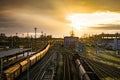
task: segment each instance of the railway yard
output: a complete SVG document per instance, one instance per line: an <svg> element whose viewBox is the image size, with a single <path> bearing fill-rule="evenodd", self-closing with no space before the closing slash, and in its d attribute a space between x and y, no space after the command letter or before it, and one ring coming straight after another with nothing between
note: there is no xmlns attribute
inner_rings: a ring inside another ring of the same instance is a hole
<svg viewBox="0 0 120 80"><path fill-rule="evenodd" d="M120 80L120 0L0 0L0 80Z"/></svg>
<svg viewBox="0 0 120 80"><path fill-rule="evenodd" d="M120 57L116 55L114 51L99 49L96 53L96 49L92 47L87 47L87 51L85 52L77 52L73 49L64 46L59 43L55 42L54 44L51 44L49 50L47 49L47 47L43 50L39 52L38 52L32 56L30 56L24 61L27 61L27 65L25 62L26 67L25 68L23 62L18 62L20 63L16 65L20 65L21 63L20 69L17 69L18 71L20 70L20 73L15 71L9 73L6 69L4 72L10 75L7 75L7 78L2 79L5 80L43 80L120 80ZM42 52L45 53L43 57L41 54ZM13 75L14 75L14 77L10 76ZM47 52L46 52L47 50L49 51ZM30 58L30 62L29 60ZM9 68L8 70L10 70ZM22 69L22 73L21 72ZM34 58L35 57L37 58ZM22 68L21 67L22 65Z"/></svg>
<svg viewBox="0 0 120 80"><path fill-rule="evenodd" d="M104 50L102 49L97 51L97 52L96 54L96 49L94 48L89 48L88 46L87 51L89 52L83 53L76 53L74 50L67 48L64 47L64 49L62 48L61 47L62 51L59 51L58 56L59 54L58 61L57 77L56 80L120 80L120 57L117 55L116 55L115 51L108 50ZM78 59L80 64L79 63L79 67L82 63L82 67L77 68L75 62L74 60L73 62L74 56L75 54L79 55ZM84 74L82 77L82 74L83 73L87 74L86 79ZM84 69L83 71L80 69ZM80 73L81 71L82 73ZM88 77L90 78L87 78Z"/></svg>
<svg viewBox="0 0 120 80"><path fill-rule="evenodd" d="M94 70L101 79L102 80L120 80L120 72L119 74L120 70L120 57L117 55L116 55L115 51L105 50L102 49L97 51L97 54L96 51L94 48L88 48L88 53L86 54L86 58L85 58L87 62L91 65Z"/></svg>
<svg viewBox="0 0 120 80"><path fill-rule="evenodd" d="M56 73L55 80L79 80L78 70L77 69L75 65L75 63L73 59L73 54L68 52L70 51L65 48L60 46L58 47L60 47L58 53L57 58L58 56L57 61L57 68Z"/></svg>

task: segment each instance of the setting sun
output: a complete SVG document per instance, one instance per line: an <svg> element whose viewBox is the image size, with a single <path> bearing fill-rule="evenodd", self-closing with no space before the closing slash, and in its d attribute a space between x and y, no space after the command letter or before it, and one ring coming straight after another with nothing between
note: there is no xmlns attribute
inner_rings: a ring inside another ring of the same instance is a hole
<svg viewBox="0 0 120 80"><path fill-rule="evenodd" d="M117 24L115 23L120 24L119 19L120 21L120 14L119 13L109 12L96 12L94 13L87 13L83 14L83 13L78 14L80 13L70 15L65 18L69 21L71 22L69 23L68 24L68 25L73 27L77 29L81 29L89 27L100 26L101 24L105 24L103 25L108 24Z"/></svg>

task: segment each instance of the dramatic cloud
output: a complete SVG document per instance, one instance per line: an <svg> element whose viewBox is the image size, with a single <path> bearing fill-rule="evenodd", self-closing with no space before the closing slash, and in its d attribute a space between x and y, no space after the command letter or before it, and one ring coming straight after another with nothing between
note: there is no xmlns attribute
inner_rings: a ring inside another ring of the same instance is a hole
<svg viewBox="0 0 120 80"><path fill-rule="evenodd" d="M100 30L112 30L110 31L115 30L120 30L120 23L119 25L115 24L100 24L99 26L93 27L89 27L89 29L93 30L91 29Z"/></svg>
<svg viewBox="0 0 120 80"><path fill-rule="evenodd" d="M69 30L71 30L71 28L65 25L70 22L66 20L66 16L73 14L82 13L87 14L85 13L103 12L109 11L110 12L114 12L119 14L120 12L120 0L0 0L0 32L11 33L16 33L16 32L20 33L29 32L33 32L34 27L38 27L38 30L41 31L46 31L46 33L50 33L56 36L57 35L61 34L62 37L65 34L69 33ZM119 21L118 19L114 25L119 25ZM115 27L112 27L113 25L110 25L109 29L115 29ZM107 29L105 28L101 26L99 29ZM98 27L96 28L98 29ZM116 27L117 29L117 26ZM60 32L62 33L59 33Z"/></svg>

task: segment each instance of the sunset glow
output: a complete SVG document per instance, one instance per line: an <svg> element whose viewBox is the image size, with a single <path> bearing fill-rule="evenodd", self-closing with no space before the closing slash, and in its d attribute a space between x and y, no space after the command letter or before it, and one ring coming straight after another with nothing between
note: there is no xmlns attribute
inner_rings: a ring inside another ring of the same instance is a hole
<svg viewBox="0 0 120 80"><path fill-rule="evenodd" d="M76 0L32 0L1 0L0 3L0 32L3 33L4 33L9 36L11 35L15 35L15 33L18 33L18 35L23 34L27 32L30 33L34 33L34 27L36 27L38 28L37 32L39 33L42 31L46 33L46 34L50 34L54 36L55 37L63 37L63 35L69 35L69 33L71 30L72 28L74 31L76 36L80 36L86 33L94 34L98 34L104 32L109 33L113 32L112 33L120 32L120 0Z"/></svg>
<svg viewBox="0 0 120 80"><path fill-rule="evenodd" d="M66 17L68 18L65 18L69 21L71 22L69 23L68 24L68 25L73 27L77 29L80 29L88 27L99 26L102 24L105 24L103 25L108 24L120 24L119 20L120 22L120 14L119 13L109 12L96 12L94 13L87 13L83 14L85 13L82 13L78 14L80 13L70 15Z"/></svg>

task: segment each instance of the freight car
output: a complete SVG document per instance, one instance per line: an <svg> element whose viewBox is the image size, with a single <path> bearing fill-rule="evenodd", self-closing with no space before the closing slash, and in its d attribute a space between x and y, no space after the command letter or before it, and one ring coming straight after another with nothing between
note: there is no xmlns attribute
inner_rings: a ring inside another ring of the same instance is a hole
<svg viewBox="0 0 120 80"><path fill-rule="evenodd" d="M47 52L50 47L50 44L49 44L41 51L40 51L26 59L25 60L18 63L5 70L4 73L5 74L4 79L9 80L14 80L16 78L29 67L33 66L36 62L40 60Z"/></svg>
<svg viewBox="0 0 120 80"><path fill-rule="evenodd" d="M94 69L91 69L90 65L88 65L86 61L84 59L80 58L80 56L76 54L74 56L75 60L74 58L76 65L77 63L77 67L79 71L79 76L81 80L100 80L100 79L93 70Z"/></svg>
<svg viewBox="0 0 120 80"><path fill-rule="evenodd" d="M79 71L79 75L81 80L90 80L90 79L87 73L82 65L79 60L78 58L76 61L75 61L78 67Z"/></svg>

